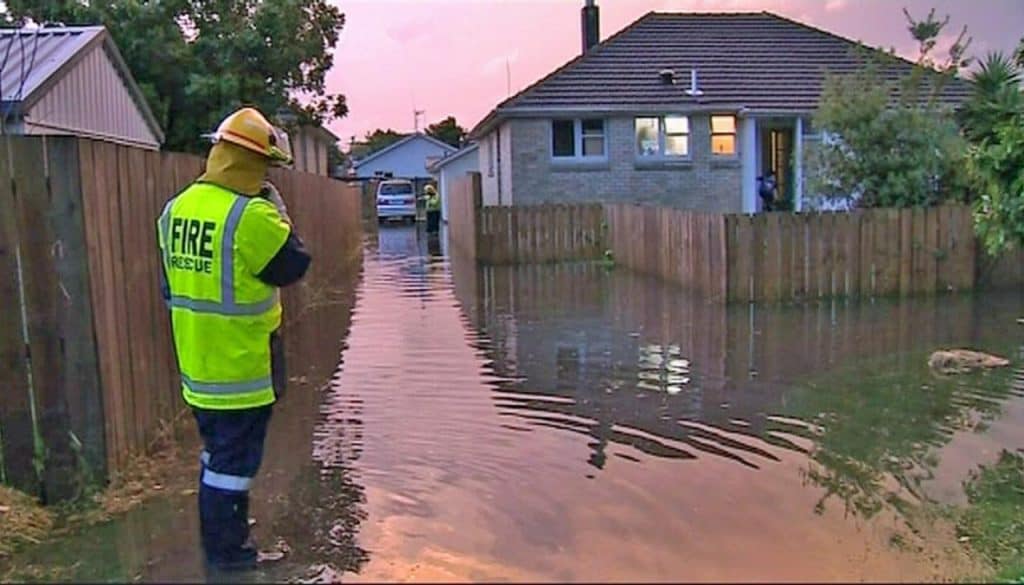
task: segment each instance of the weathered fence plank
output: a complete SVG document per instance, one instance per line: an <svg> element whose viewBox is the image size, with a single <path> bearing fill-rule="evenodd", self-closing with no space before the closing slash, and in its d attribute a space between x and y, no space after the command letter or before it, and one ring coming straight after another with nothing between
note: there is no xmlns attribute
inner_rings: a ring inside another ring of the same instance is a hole
<svg viewBox="0 0 1024 585"><path fill-rule="evenodd" d="M0 216L0 294L9 304L0 314L0 389L0 442L0 479L23 490L36 491L38 483L33 464L35 428L32 412L34 407L29 387L29 375L26 361L27 349L24 334L23 305L24 299L19 244L20 232L23 228L16 213L16 184L12 175L14 146L11 140L0 140L0 209L6 210Z"/></svg>

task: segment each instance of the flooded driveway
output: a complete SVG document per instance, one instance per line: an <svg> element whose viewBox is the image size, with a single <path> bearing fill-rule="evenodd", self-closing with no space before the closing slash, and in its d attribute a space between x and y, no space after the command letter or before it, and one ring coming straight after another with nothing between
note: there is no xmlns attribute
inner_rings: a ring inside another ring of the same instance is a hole
<svg viewBox="0 0 1024 585"><path fill-rule="evenodd" d="M924 364L931 349L965 345L1021 359L1023 329L1013 321L1024 312L1022 293L905 301L831 302L757 309L708 305L652 280L591 265L480 268L445 256L443 244L407 227L384 227L366 243L360 278L316 308L299 315L289 342L294 385L272 423L265 467L254 496L255 533L264 542L286 540L293 552L286 561L257 579L343 579L348 581L529 580L927 580L955 578L977 570L942 520L922 513L921 502L963 503L961 483L972 469L995 460L1001 450L1024 448L1024 374L1006 370L954 378L934 378ZM112 523L26 553L22 561L79 565L63 576L80 579L192 580L200 577L194 501L174 496L144 507Z"/></svg>

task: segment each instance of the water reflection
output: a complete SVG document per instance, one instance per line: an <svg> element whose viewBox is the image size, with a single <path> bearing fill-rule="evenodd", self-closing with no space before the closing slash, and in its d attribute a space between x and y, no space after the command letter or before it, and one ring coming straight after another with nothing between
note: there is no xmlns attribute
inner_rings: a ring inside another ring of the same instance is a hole
<svg viewBox="0 0 1024 585"><path fill-rule="evenodd" d="M810 456L804 478L825 490L815 509L820 512L828 498L839 497L848 510L870 517L888 503L899 505L925 497L920 487L938 462L938 452L958 430L983 430L1000 412L1005 399L1023 396L1006 371L955 378L933 378L924 363L930 349L965 344L1005 354L1015 348L1013 316L1024 306L1020 292L978 299L966 297L866 303L836 302L766 309L743 306L726 308L682 295L669 286L589 265L475 268L461 265L469 274L456 279L460 299L471 321L490 341L486 349L500 374L518 380L500 385L494 398L502 414L518 421L511 428L558 428L589 436L589 464L600 471L606 464L608 443L627 445L653 457L690 460L715 456L755 469L779 461L769 445Z"/></svg>

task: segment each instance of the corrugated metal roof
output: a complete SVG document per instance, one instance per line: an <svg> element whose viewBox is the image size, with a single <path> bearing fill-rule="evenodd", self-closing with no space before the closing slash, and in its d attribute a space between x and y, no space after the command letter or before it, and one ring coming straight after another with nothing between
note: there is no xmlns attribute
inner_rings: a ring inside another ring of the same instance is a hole
<svg viewBox="0 0 1024 585"><path fill-rule="evenodd" d="M103 27L67 27L63 28L13 29L0 29L0 93L5 102L20 102L31 96L93 41L105 32Z"/></svg>
<svg viewBox="0 0 1024 585"><path fill-rule="evenodd" d="M574 108L618 110L660 108L746 108L753 112L806 112L816 109L826 73L853 73L865 63L858 44L850 40L768 12L756 13L650 13L498 106L474 131L474 135L500 115ZM887 60L882 72L887 79L898 79L911 71L913 63L896 58ZM969 85L958 78L948 86L943 98L956 104L968 95ZM692 70L697 69L700 98L687 95ZM675 70L676 84L663 83L658 73L665 69Z"/></svg>
<svg viewBox="0 0 1024 585"><path fill-rule="evenodd" d="M163 141L164 136L161 128L111 37L103 26L85 27L53 27L10 29L0 29L0 93L5 114L23 115L61 83L76 66L93 55L93 50L102 48L102 52L125 91L158 145ZM71 96L63 95L60 100L88 100L96 97L95 92L109 96L113 88L96 88L102 80L94 78L78 85L78 92ZM111 127L100 134L115 132L109 137L136 142L139 136L126 136ZM64 109L68 109L69 104L63 103ZM48 123L46 119L35 123Z"/></svg>

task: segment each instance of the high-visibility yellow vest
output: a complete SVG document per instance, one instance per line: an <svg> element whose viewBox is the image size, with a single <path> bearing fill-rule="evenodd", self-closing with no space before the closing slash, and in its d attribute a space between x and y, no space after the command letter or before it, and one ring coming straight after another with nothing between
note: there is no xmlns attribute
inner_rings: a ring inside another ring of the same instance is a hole
<svg viewBox="0 0 1024 585"><path fill-rule="evenodd" d="M431 211L437 211L441 209L440 199L438 195L434 194L427 197L426 200L426 210Z"/></svg>
<svg viewBox="0 0 1024 585"><path fill-rule="evenodd" d="M187 404L204 409L227 410L253 408L273 403L275 399L271 374L270 335L280 326L282 310L277 288L263 282L256 277L286 242L291 230L273 205L264 199L239 195L213 184L196 183L168 202L158 220L158 236L169 287L173 334L182 381L183 397Z"/></svg>

